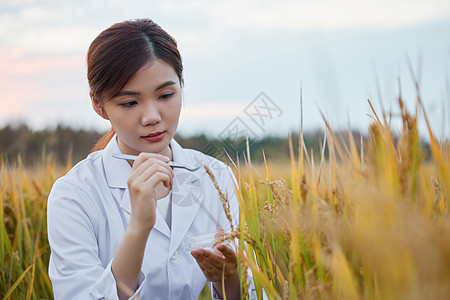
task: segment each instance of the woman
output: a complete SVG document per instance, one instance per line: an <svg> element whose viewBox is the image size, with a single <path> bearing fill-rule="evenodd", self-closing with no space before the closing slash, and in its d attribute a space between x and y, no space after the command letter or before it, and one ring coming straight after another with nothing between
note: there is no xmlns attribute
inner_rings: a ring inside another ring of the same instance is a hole
<svg viewBox="0 0 450 300"><path fill-rule="evenodd" d="M48 234L51 251L49 271L56 299L127 299L134 296L144 299L196 299L208 280L214 298L221 298L224 289L228 300L240 298L240 285L235 251L230 245L220 244L210 251L203 249L185 250L186 239L205 233L230 230L230 224L224 212L217 191L203 168L193 171L168 166L170 161L190 166L215 165L212 170L221 189L228 194L233 220L237 222L238 208L234 187L234 178L230 169L223 164L199 152L181 148L173 139L177 128L182 104L183 68L175 40L151 20L141 19L115 24L101 33L92 43L87 54L88 79L93 108L99 116L110 121L112 129L97 144L94 152L78 164L66 175L55 182L48 200ZM137 155L135 162L115 158L119 154ZM222 274L225 284L222 288Z"/></svg>

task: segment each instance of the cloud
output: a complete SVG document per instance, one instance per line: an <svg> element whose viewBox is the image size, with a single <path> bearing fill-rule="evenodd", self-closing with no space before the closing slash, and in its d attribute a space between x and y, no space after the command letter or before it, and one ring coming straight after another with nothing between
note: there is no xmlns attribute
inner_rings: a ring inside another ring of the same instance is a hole
<svg viewBox="0 0 450 300"><path fill-rule="evenodd" d="M85 53L90 43L105 25L101 22L102 18L95 14L96 11L100 11L99 3L82 0L78 1L37 1L30 4L24 4L12 6L7 6L0 14L0 40L1 45L9 47L19 47L24 49L28 53L40 54Z"/></svg>
<svg viewBox="0 0 450 300"><path fill-rule="evenodd" d="M113 23L130 18L149 17L154 19L186 45L192 45L204 40L221 45L218 40L231 31L238 35L240 31L263 32L267 30L305 31L318 30L335 30L364 27L391 28L402 26L407 26L450 16L450 2L442 0L392 0L388 1L370 0L344 0L340 1L324 0L311 1L285 0L280 1L270 0L238 0L218 1L196 0L170 1L160 2L131 0L126 2L115 0L104 2L83 0L75 1L16 1L1 5L3 11L0 15L0 40L2 45L10 47L21 47L31 53L84 53L92 40L102 30Z"/></svg>
<svg viewBox="0 0 450 300"><path fill-rule="evenodd" d="M309 1L287 0L282 1L270 0L249 0L245 1L235 0L216 2L195 0L179 2L164 2L164 11L169 11L181 15L188 15L201 16L212 21L217 29L258 30L274 29L287 30L330 30L350 28L357 28L361 26L389 28L416 24L450 16L450 2L442 0L427 1L421 0L392 0L388 1L370 0L345 0L339 1L325 0Z"/></svg>
<svg viewBox="0 0 450 300"><path fill-rule="evenodd" d="M3 119L9 119L27 115L34 112L30 111L33 106L39 106L50 100L54 100L55 102L70 101L70 97L74 90L80 87L76 83L82 81L84 78L74 78L72 73L81 74L84 66L84 57L79 55L62 55L34 56L26 54L22 48L14 48L0 47L0 89L2 92L0 96L1 109L0 116Z"/></svg>
<svg viewBox="0 0 450 300"><path fill-rule="evenodd" d="M190 103L185 107L183 108L181 117L185 121L197 121L201 122L214 120L221 119L228 120L236 117L243 113L245 106L245 102L241 101L238 103L200 103L202 104L194 103Z"/></svg>
<svg viewBox="0 0 450 300"><path fill-rule="evenodd" d="M19 77L27 75L36 76L60 72L64 72L72 68L84 65L84 56L78 55L57 55L35 56L27 54L23 48L15 47L16 48L0 47L0 77Z"/></svg>

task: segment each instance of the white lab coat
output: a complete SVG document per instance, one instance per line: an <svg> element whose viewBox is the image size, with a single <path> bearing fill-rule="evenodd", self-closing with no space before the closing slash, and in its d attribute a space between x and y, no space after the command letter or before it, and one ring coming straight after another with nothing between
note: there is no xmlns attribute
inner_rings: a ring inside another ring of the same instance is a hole
<svg viewBox="0 0 450 300"><path fill-rule="evenodd" d="M52 282L55 299L118 299L115 279L111 271L111 263L128 224L131 212L129 194L126 181L131 168L127 161L114 158L110 155L120 152L115 136L105 149L91 154L77 165L63 177L55 182L48 199L48 235L51 251L49 275ZM197 299L207 280L184 244L186 238L208 232L214 232L221 227L228 231L231 227L224 213L218 194L204 168L191 172L175 167L172 191L172 218L171 231L158 209L155 224L148 238L137 290L134 295L142 299ZM215 175L217 181L223 192L228 194L233 218L233 223L237 225L238 205L233 182L234 177L229 167L218 161L197 151L183 149L173 139L170 144L172 149L174 162L190 165L207 164Z"/></svg>

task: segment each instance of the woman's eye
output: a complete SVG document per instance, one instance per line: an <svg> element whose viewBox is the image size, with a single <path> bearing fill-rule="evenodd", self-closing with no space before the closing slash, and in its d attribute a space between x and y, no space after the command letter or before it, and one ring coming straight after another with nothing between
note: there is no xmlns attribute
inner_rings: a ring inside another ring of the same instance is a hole
<svg viewBox="0 0 450 300"><path fill-rule="evenodd" d="M136 105L137 103L137 101L130 101L126 102L119 104L124 107L131 107Z"/></svg>
<svg viewBox="0 0 450 300"><path fill-rule="evenodd" d="M162 99L167 99L173 96L174 93L166 93L168 94L164 94L159 97Z"/></svg>

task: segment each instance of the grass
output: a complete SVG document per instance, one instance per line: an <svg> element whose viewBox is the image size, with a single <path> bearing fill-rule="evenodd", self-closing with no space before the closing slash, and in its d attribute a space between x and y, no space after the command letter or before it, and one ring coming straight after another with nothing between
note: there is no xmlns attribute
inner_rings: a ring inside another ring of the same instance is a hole
<svg viewBox="0 0 450 300"><path fill-rule="evenodd" d="M431 158L427 160L425 151L421 147L417 124L421 107L420 100L414 114L409 114L399 98L403 128L395 135L390 127L388 116L374 114L367 141L355 141L351 135L343 142L335 136L328 124L321 153L309 153L300 139L298 150L292 144L290 165L280 165L273 161L260 166L252 165L250 161L237 166L238 192L240 207L240 225L236 227L233 236L239 238L239 257L242 285L247 288L243 270L248 267L252 271L259 298L264 290L271 299L445 299L450 293L450 219L448 211L448 202L450 198L450 145L448 141L438 142L430 128L427 133L430 141ZM41 164L26 170L19 161L11 165L1 161L0 246L0 297L6 299L52 299L52 292L47 273L49 250L46 234L46 202L52 183L72 165L57 166L52 159L43 158ZM203 291L201 299L209 299L209 292ZM427 124L426 114L422 114Z"/></svg>

